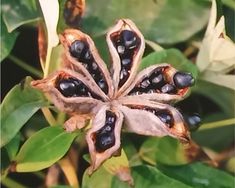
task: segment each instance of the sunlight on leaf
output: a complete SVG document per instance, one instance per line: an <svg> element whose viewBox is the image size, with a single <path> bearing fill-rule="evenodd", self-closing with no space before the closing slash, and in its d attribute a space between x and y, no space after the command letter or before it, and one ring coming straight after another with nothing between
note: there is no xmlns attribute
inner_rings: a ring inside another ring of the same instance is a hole
<svg viewBox="0 0 235 188"><path fill-rule="evenodd" d="M40 19L40 14L38 10L39 10L36 6L36 0L3 0L1 5L3 6L1 7L3 19L4 20L6 25L9 32L11 32L20 26L25 24L34 22Z"/></svg>
<svg viewBox="0 0 235 188"><path fill-rule="evenodd" d="M232 188L234 184L234 178L229 174L217 169L213 168L201 163L194 163L192 164L185 165L179 166L170 166L158 165L158 167L162 172L168 176L184 183L190 186L200 188L208 187L219 188L225 187Z"/></svg>
<svg viewBox="0 0 235 188"><path fill-rule="evenodd" d="M30 83L32 79L30 77L26 77L25 83L22 83L13 87L4 99L1 105L1 147L8 143L17 133L22 127L31 117L34 113L38 111L41 107L49 105L48 104L48 103L44 96L43 97L42 93L37 90L32 88L29 84Z"/></svg>
<svg viewBox="0 0 235 188"><path fill-rule="evenodd" d="M26 172L37 171L46 168L50 166L56 162L65 155L76 136L78 136L79 132L69 133L65 132L61 126L56 126L52 127L48 127L41 130L36 133L31 137L27 140L21 148L17 156L16 157L16 167L15 167L17 172Z"/></svg>

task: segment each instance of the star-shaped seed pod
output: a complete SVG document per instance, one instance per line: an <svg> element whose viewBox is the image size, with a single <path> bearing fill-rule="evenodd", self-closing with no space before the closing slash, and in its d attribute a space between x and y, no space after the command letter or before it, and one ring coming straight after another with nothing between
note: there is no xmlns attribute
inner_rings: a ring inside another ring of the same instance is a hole
<svg viewBox="0 0 235 188"><path fill-rule="evenodd" d="M41 90L47 94L58 109L69 114L71 118L65 122L65 130L70 131L82 128L86 125L86 120L91 119L91 127L87 132L86 137L91 157L91 162L90 173L97 169L104 161L117 153L121 146L120 137L122 129L139 134L145 135L162 137L167 135L188 142L190 138L189 132L186 124L180 112L170 104L182 99L195 81L191 74L178 71L168 64L153 65L139 72L138 70L145 47L144 37L132 21L128 19L120 19L115 26L108 31L106 38L111 58L111 65L110 72L98 53L93 41L89 36L78 30L72 29L67 29L60 36L60 42L64 45L63 68L44 79L31 82L32 86Z"/></svg>

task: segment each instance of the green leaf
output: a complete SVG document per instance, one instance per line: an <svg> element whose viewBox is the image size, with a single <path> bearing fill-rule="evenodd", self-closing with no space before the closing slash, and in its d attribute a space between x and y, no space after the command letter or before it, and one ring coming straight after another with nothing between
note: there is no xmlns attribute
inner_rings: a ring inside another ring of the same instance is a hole
<svg viewBox="0 0 235 188"><path fill-rule="evenodd" d="M87 13L84 17L83 24L86 31L93 35L94 34L101 33L108 28L114 24L117 19L124 18L129 18L133 20L138 27L144 34L145 38L160 43L170 44L175 43L186 40L199 31L205 26L208 20L209 13L208 2L206 1L190 0L192 1L184 0L171 0L151 1L133 0L125 1L127 0L111 1L107 0L93 1L89 0L86 2L87 8ZM105 9L100 5L105 5Z"/></svg>
<svg viewBox="0 0 235 188"><path fill-rule="evenodd" d="M49 187L50 188L73 188L71 186L65 185L58 185Z"/></svg>
<svg viewBox="0 0 235 188"><path fill-rule="evenodd" d="M192 187L185 184L167 176L162 173L155 167L147 166L148 165L143 165L141 166L137 166L132 168L133 175L135 188L165 188L171 186L169 187L180 188L188 188ZM123 182L121 182L116 178L114 178L112 184L112 188L129 188L129 185Z"/></svg>
<svg viewBox="0 0 235 188"><path fill-rule="evenodd" d="M222 3L235 10L235 1L233 0L222 0Z"/></svg>
<svg viewBox="0 0 235 188"><path fill-rule="evenodd" d="M222 111L227 114L228 118L230 118L234 117L234 112L235 108L234 103L235 92L233 90L223 87L198 79L198 80L195 86L193 87L192 88L192 92L202 95L210 99L216 103L221 109L221 111Z"/></svg>
<svg viewBox="0 0 235 188"><path fill-rule="evenodd" d="M187 159L183 145L177 140L173 138L169 137L157 138L159 137L154 137L146 140L142 145L139 152L141 158L145 161L153 165L155 165L159 162L164 164L173 165L185 164L188 163L188 159Z"/></svg>
<svg viewBox="0 0 235 188"><path fill-rule="evenodd" d="M68 133L64 131L62 127L58 126L54 126L52 127L48 127L41 130L36 133L31 137L27 140L21 148L17 156L16 157L16 171L19 172L26 172L37 171L46 168L50 166L64 156L73 141L78 134L77 132L72 133Z"/></svg>
<svg viewBox="0 0 235 188"><path fill-rule="evenodd" d="M172 178L174 178L184 183L193 187L202 188L207 187L220 188L224 187L229 188L233 188L234 186L234 177L222 171L208 166L201 163L194 163L194 164L178 166L167 166L159 165L160 170L168 176Z"/></svg>
<svg viewBox="0 0 235 188"><path fill-rule="evenodd" d="M90 176L88 174L86 169L85 173L83 175L82 184L82 188L95 188L93 187L100 188L109 188L111 187L111 183L113 175L112 175L106 171L103 167L101 167Z"/></svg>
<svg viewBox="0 0 235 188"><path fill-rule="evenodd" d="M36 0L23 0L25 1L19 0L3 0L2 3L2 7L1 7L3 19L6 25L9 32L11 32L20 26L25 24L33 22L39 19L40 18L40 14L39 10L37 6Z"/></svg>
<svg viewBox="0 0 235 188"><path fill-rule="evenodd" d="M8 143L19 131L22 127L30 118L36 111L42 107L47 105L48 103L44 96L43 96L41 92L32 88L31 88L29 84L32 79L30 77L26 77L25 83L23 83L19 84L12 88L4 99L1 105L1 147Z"/></svg>
<svg viewBox="0 0 235 188"><path fill-rule="evenodd" d="M166 49L168 50L163 50L158 52L154 52L142 59L142 62L140 66L140 70L141 70L147 67L155 64L168 63L172 65L175 68L179 70L187 72L191 72L195 78L198 76L198 71L197 67L182 54L179 50L175 49Z"/></svg>
<svg viewBox="0 0 235 188"><path fill-rule="evenodd" d="M0 61L4 60L10 53L15 43L16 39L18 35L18 32L13 31L15 32L8 33L6 26L2 19L2 16L1 19L1 33L0 38L1 44L1 48Z"/></svg>
<svg viewBox="0 0 235 188"><path fill-rule="evenodd" d="M20 143L20 138L21 138L20 134L17 134L5 147L7 151L8 155L11 161L12 160L13 160L17 153L19 149Z"/></svg>

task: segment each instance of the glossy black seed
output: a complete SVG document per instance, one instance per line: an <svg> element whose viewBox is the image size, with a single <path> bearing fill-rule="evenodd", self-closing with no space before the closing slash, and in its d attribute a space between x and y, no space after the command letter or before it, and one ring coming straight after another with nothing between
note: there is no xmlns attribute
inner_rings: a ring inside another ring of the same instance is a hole
<svg viewBox="0 0 235 188"><path fill-rule="evenodd" d="M121 36L121 40L126 48L128 49L132 49L136 47L137 45L137 41L136 34L133 32L129 30L123 30L120 35Z"/></svg>
<svg viewBox="0 0 235 188"><path fill-rule="evenodd" d="M106 82L102 79L101 78L98 82L98 86L102 89L100 90L104 90L106 87Z"/></svg>
<svg viewBox="0 0 235 188"><path fill-rule="evenodd" d="M197 114L196 113L192 115L184 115L184 118L186 122L187 123L190 130L190 131L194 131L198 129L200 126L201 121L201 117Z"/></svg>
<svg viewBox="0 0 235 188"><path fill-rule="evenodd" d="M57 88L61 93L63 96L68 97L76 96L76 84L73 80L65 79L61 79L63 80L59 80L56 87L57 87Z"/></svg>
<svg viewBox="0 0 235 188"><path fill-rule="evenodd" d="M123 45L119 45L117 46L117 50L119 54L119 55L123 55L125 51L125 47Z"/></svg>
<svg viewBox="0 0 235 188"><path fill-rule="evenodd" d="M128 70L124 69L122 69L120 73L120 79L119 86L122 86L128 78L129 77L129 73Z"/></svg>
<svg viewBox="0 0 235 188"><path fill-rule="evenodd" d="M145 89L149 87L151 83L147 77L146 79L145 79L140 83L140 87L143 89Z"/></svg>
<svg viewBox="0 0 235 188"><path fill-rule="evenodd" d="M162 122L166 124L170 127L173 125L173 118L171 114L169 112L165 111L158 111L160 112L156 112L156 114Z"/></svg>
<svg viewBox="0 0 235 188"><path fill-rule="evenodd" d="M163 93L167 93L171 94L176 93L176 89L174 85L170 84L166 84L161 88L161 92Z"/></svg>
<svg viewBox="0 0 235 188"><path fill-rule="evenodd" d="M79 60L79 61L83 59L88 50L88 48L86 44L85 43L85 42L79 40L75 40L71 45L70 47L70 51L71 55Z"/></svg>
<svg viewBox="0 0 235 188"><path fill-rule="evenodd" d="M97 63L93 62L92 62L91 66L91 70L94 72L98 70L98 66Z"/></svg>
<svg viewBox="0 0 235 188"><path fill-rule="evenodd" d="M192 74L188 73L181 72L177 72L173 77L174 83L175 84L177 88L182 89L193 85L195 81L193 77L192 78Z"/></svg>
<svg viewBox="0 0 235 188"><path fill-rule="evenodd" d="M121 61L122 66L130 68L131 63L131 59L127 58L123 59Z"/></svg>
<svg viewBox="0 0 235 188"><path fill-rule="evenodd" d="M95 145L96 149L98 152L102 152L110 148L115 145L115 137L113 133L107 133L103 134L97 134L96 136L96 140Z"/></svg>
<svg viewBox="0 0 235 188"><path fill-rule="evenodd" d="M109 124L114 124L116 120L116 115L110 111L107 111L106 114L106 122L104 123L111 125Z"/></svg>
<svg viewBox="0 0 235 188"><path fill-rule="evenodd" d="M152 89L151 89L146 92L149 94L156 93L156 90Z"/></svg>
<svg viewBox="0 0 235 188"><path fill-rule="evenodd" d="M151 75L152 80L151 78L152 85L151 83L152 88L156 89L162 87L164 85L165 81L163 75L160 73L156 74L155 73L152 77Z"/></svg>

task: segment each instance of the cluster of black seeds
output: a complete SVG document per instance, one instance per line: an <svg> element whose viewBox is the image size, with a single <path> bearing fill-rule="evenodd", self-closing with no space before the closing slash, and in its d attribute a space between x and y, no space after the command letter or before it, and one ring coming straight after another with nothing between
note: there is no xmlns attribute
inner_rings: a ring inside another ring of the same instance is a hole
<svg viewBox="0 0 235 188"><path fill-rule="evenodd" d="M193 85L194 81L194 79L190 73L178 72L173 76L173 79L174 83L169 83L169 82L164 74L164 68L158 68L152 72L149 76L144 78L140 83L131 90L129 94L134 95L138 95L144 93L161 93L176 94L178 91L178 89L182 89L190 86Z"/></svg>
<svg viewBox="0 0 235 188"><path fill-rule="evenodd" d="M73 77L68 77L70 78L58 78L55 84L55 86L60 92L63 96L68 97L92 97L100 100L101 98L89 90L85 84L81 81Z"/></svg>
<svg viewBox="0 0 235 188"><path fill-rule="evenodd" d="M115 129L116 116L113 112L109 111L106 111L106 118L105 125L99 130L95 133L95 143L96 151L98 152L102 152L114 146L115 142L114 127Z"/></svg>
<svg viewBox="0 0 235 188"><path fill-rule="evenodd" d="M103 75L95 60L90 51L89 47L87 43L81 40L76 40L71 44L70 49L70 54L80 62L89 72L97 84L106 95L108 92L108 87Z"/></svg>
<svg viewBox="0 0 235 188"><path fill-rule="evenodd" d="M169 111L165 110L160 110L147 107L144 107L143 110L145 110L154 114L155 115L164 123L169 127L171 128L173 126L174 122L172 115Z"/></svg>
<svg viewBox="0 0 235 188"><path fill-rule="evenodd" d="M137 109L144 110L150 112L159 118L163 123L170 128L173 127L174 124L174 120L172 115L171 112L165 109L157 109L153 108L140 105L141 106L128 106L133 109Z"/></svg>
<svg viewBox="0 0 235 188"><path fill-rule="evenodd" d="M121 67L120 76L119 87L121 87L126 81L129 77L133 59L135 52L139 45L140 41L140 40L135 33L129 30L124 30L120 32L120 34L113 37L112 36L112 40L115 46L120 58L121 62Z"/></svg>

